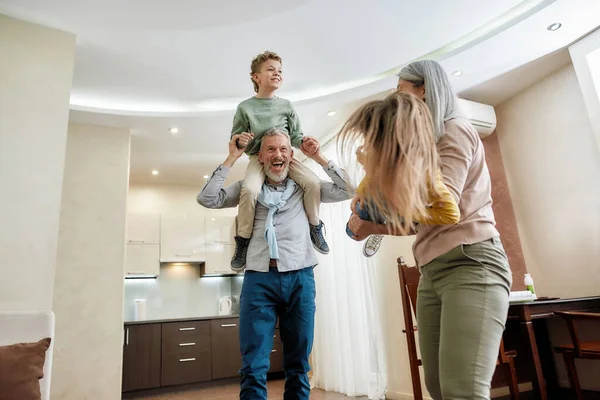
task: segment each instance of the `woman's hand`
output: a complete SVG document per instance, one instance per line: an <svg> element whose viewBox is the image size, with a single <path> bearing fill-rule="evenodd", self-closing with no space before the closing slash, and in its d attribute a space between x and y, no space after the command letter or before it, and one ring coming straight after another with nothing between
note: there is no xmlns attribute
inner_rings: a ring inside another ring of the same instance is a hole
<svg viewBox="0 0 600 400"><path fill-rule="evenodd" d="M353 213L350 218L348 222L348 226L355 235L353 239L359 241L363 240L367 237L372 234L380 234L381 230L379 225L372 222L360 219L357 214Z"/></svg>
<svg viewBox="0 0 600 400"><path fill-rule="evenodd" d="M357 213L357 207L360 203L360 209L364 209L364 200L363 196L357 193L354 196L352 199L351 204L351 212L353 213Z"/></svg>

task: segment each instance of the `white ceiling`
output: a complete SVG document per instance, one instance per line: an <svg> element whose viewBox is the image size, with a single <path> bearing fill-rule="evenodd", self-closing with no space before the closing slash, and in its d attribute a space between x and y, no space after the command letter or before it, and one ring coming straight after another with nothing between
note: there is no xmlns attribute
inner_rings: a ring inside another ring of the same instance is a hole
<svg viewBox="0 0 600 400"><path fill-rule="evenodd" d="M75 122L132 127L131 181L199 185L224 157L235 103L254 94L248 75L250 59L265 48L279 52L284 60L284 85L280 95L294 101L306 133L324 139L330 136L361 99L395 87L394 72L402 65L426 54L439 60L449 72L459 69L465 71L460 78L452 77L454 85L463 93L562 48L597 27L600 22L600 0L503 0L499 1L395 0L281 0L275 3L252 0L222 0L218 2L194 0L130 0L126 2L114 0L0 0L0 12L24 19L76 33L78 37L71 117ZM556 32L547 31L546 26L559 21L564 26ZM175 136L167 132L170 126L178 126L181 132ZM325 115L330 109L338 112L333 118ZM151 169L158 169L161 175L151 176ZM241 165L235 175L239 177L243 170Z"/></svg>

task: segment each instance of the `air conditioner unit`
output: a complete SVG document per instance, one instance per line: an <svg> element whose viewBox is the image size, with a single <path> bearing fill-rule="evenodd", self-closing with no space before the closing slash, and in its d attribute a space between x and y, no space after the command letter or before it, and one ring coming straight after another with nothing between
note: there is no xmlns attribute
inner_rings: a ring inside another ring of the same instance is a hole
<svg viewBox="0 0 600 400"><path fill-rule="evenodd" d="M474 102L462 99L459 99L459 105L462 111L476 129L482 139L494 132L497 122L495 111L493 107L489 105Z"/></svg>

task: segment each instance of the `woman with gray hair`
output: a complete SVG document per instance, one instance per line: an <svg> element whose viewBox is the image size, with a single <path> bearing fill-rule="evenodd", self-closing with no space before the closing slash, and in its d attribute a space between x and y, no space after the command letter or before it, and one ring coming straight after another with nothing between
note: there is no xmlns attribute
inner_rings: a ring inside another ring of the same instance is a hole
<svg viewBox="0 0 600 400"><path fill-rule="evenodd" d="M508 300L512 279L507 257L496 229L491 196L491 181L485 158L483 145L475 129L459 110L458 99L441 65L434 61L425 60L411 63L399 72L398 90L412 94L425 101L431 111L444 182L459 204L461 216L460 223L453 225L419 225L416 230L416 239L413 250L421 275L418 292L417 309L420 348L427 389L434 400L451 399L489 399L491 382L495 368L509 305ZM349 228L360 236L389 233L387 227L364 221L354 214L349 223Z"/></svg>

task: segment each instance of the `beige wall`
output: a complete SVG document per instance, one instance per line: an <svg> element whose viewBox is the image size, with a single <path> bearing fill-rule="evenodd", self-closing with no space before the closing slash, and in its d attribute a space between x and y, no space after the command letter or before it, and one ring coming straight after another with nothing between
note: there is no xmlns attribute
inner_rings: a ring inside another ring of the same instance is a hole
<svg viewBox="0 0 600 400"><path fill-rule="evenodd" d="M74 35L17 20L0 15L0 185L2 189L0 215L0 310L50 310L52 306L52 293L60 208L69 107L69 99L73 70L75 43Z"/></svg>
<svg viewBox="0 0 600 400"><path fill-rule="evenodd" d="M70 124L68 134L55 280L54 309L56 316L56 334L51 399L70 400L87 399L91 400L120 399L121 380L123 321L123 296L126 206L128 185L130 140L129 129Z"/></svg>
<svg viewBox="0 0 600 400"><path fill-rule="evenodd" d="M538 294L543 296L580 297L600 294L600 155L573 67L569 65L551 75L497 107L498 125L497 130L527 267L535 281ZM599 376L600 370L592 361L577 363L583 388L600 390ZM570 340L563 321L553 319L550 323L553 344L566 343ZM561 360L557 360L557 370L562 386L568 386L565 370ZM591 328L582 332L585 336L593 332Z"/></svg>
<svg viewBox="0 0 600 400"><path fill-rule="evenodd" d="M158 213L166 215L170 215L187 214L191 216L204 217L208 210L197 203L196 198L202 187L200 184L198 187L174 185L156 185L132 183L129 188L129 194L127 208L128 212L135 213ZM233 216L237 216L237 208L216 210L210 212L214 215Z"/></svg>
<svg viewBox="0 0 600 400"><path fill-rule="evenodd" d="M600 187L600 155L586 111L573 67L567 66L497 107L498 125L497 129L528 271L532 274L539 294L543 296L569 297L598 295L600 286Z"/></svg>

